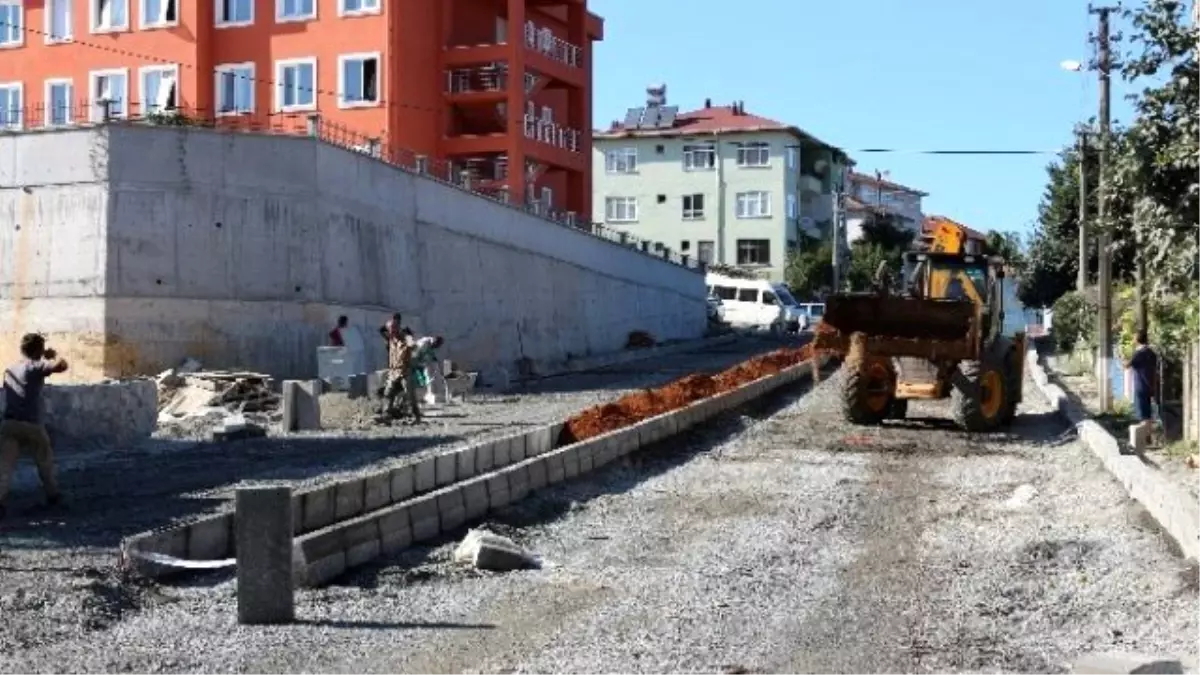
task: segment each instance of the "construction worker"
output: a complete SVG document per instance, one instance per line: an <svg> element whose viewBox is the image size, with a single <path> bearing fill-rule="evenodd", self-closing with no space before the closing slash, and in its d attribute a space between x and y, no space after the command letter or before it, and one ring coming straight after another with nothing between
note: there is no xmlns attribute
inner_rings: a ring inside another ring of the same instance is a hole
<svg viewBox="0 0 1200 675"><path fill-rule="evenodd" d="M398 312L392 315L391 319L383 324L379 329L380 334L386 342L390 342L393 337L405 337L411 341L413 338L413 332L407 327L402 325L402 315Z"/></svg>
<svg viewBox="0 0 1200 675"><path fill-rule="evenodd" d="M7 514L5 504L14 470L22 447L32 452L48 506L57 506L61 501L50 439L43 422L42 386L49 375L67 372L68 363L56 354L55 350L46 348L45 338L38 334L27 334L22 337L20 348L23 359L4 371L5 407L3 421L0 421L0 520Z"/></svg>
<svg viewBox="0 0 1200 675"><path fill-rule="evenodd" d="M399 331L388 331L388 372L386 381L380 393L384 401L384 412L388 417L395 418L411 413L414 423L420 422L420 413L416 398L416 387L413 376L412 362L415 343L411 336ZM403 406L398 406L396 401L403 397Z"/></svg>
<svg viewBox="0 0 1200 675"><path fill-rule="evenodd" d="M334 329L330 331L329 336L330 346L337 347L345 347L345 342L343 333L348 326L349 321L348 316L342 315L337 318L337 323Z"/></svg>
<svg viewBox="0 0 1200 675"><path fill-rule="evenodd" d="M1139 329L1136 334L1136 346L1131 358L1125 362L1125 367L1132 371L1135 411L1138 421L1137 426L1143 427L1146 438L1153 437L1156 416L1153 406L1154 402L1162 403L1158 399L1158 356L1148 343L1148 337L1146 329Z"/></svg>

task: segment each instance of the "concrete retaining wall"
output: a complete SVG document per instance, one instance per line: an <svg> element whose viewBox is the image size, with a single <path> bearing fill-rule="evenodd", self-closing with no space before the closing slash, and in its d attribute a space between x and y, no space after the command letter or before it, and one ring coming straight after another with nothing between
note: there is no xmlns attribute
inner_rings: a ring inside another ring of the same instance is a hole
<svg viewBox="0 0 1200 675"><path fill-rule="evenodd" d="M154 381L146 379L107 382L91 385L47 385L43 390L46 424L54 440L98 442L107 445L127 443L150 437L157 425L157 388ZM0 394L0 415L4 409L4 398Z"/></svg>
<svg viewBox="0 0 1200 675"><path fill-rule="evenodd" d="M444 356L480 371L529 359L536 365L620 350L632 330L646 330L661 340L699 338L706 328L704 279L701 274L311 138L225 133L199 129L111 125L93 128L0 136L0 222L16 224L0 229L0 310L6 320L0 335L0 360L9 357L23 331L42 330L75 365L72 377L155 373L191 355L212 367L252 368L279 377L314 377L317 349L340 313L369 335L394 310L416 331L441 333L448 340ZM369 363L383 364L382 345L368 339Z"/></svg>
<svg viewBox="0 0 1200 675"><path fill-rule="evenodd" d="M560 448L554 447L563 425L559 422L513 436L484 442L425 459L414 464L313 489L294 496L297 581L303 585L321 585L347 569L458 528L504 506L524 498L531 491L583 474L635 450L680 432L714 416L811 375L813 363L806 362L736 389L597 438ZM233 513L205 517L199 522L135 536L122 544L123 552L155 553L191 560L219 560L233 557ZM165 576L175 569L155 564L142 564L141 571L150 576Z"/></svg>

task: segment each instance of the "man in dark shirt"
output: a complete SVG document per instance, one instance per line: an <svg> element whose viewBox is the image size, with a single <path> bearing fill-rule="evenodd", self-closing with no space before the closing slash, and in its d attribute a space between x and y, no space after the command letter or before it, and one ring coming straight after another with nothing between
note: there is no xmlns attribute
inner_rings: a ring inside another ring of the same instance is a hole
<svg viewBox="0 0 1200 675"><path fill-rule="evenodd" d="M393 314L391 319L383 324L379 329L379 333L389 345L393 339L404 337L407 341L413 340L413 332L407 327L402 325L402 316L399 312Z"/></svg>
<svg viewBox="0 0 1200 675"><path fill-rule="evenodd" d="M1145 330L1139 330L1136 335L1136 346L1133 354L1125 366L1133 372L1133 394L1136 414L1140 422L1144 425L1152 423L1154 417L1152 407L1152 399L1157 399L1158 359L1156 354L1148 345L1148 338Z"/></svg>
<svg viewBox="0 0 1200 675"><path fill-rule="evenodd" d="M42 390L45 379L50 375L65 372L68 368L67 362L57 356L54 350L46 348L44 336L36 334L27 334L21 339L20 350L24 358L4 371L4 386L5 406L3 419L0 423L0 519L5 515L5 504L11 480L22 446L32 452L48 505L53 506L60 502L61 496L59 491L50 440L43 422Z"/></svg>
<svg viewBox="0 0 1200 675"><path fill-rule="evenodd" d="M336 326L329 334L330 346L337 347L345 347L343 332L348 326L348 317L344 315L338 317Z"/></svg>

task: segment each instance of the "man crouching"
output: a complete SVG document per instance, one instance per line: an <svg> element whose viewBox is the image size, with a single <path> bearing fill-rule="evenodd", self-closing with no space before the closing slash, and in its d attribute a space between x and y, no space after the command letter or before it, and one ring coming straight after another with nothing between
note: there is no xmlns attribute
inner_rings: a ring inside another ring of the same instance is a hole
<svg viewBox="0 0 1200 675"><path fill-rule="evenodd" d="M44 425L42 390L46 377L67 371L68 363L56 354L55 350L46 348L44 337L38 334L25 334L20 345L22 360L6 369L4 375L5 410L0 426L0 520L5 516L5 504L12 476L22 447L32 453L48 506L55 506L61 501L50 438Z"/></svg>

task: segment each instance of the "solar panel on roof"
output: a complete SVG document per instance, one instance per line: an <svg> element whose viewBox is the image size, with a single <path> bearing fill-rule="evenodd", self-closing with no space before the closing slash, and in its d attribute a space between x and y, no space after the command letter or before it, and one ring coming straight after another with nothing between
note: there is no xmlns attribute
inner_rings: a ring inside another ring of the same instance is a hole
<svg viewBox="0 0 1200 675"><path fill-rule="evenodd" d="M676 119L679 110L678 106L669 106L662 108L658 124L658 128L663 129L668 129L672 128Z"/></svg>
<svg viewBox="0 0 1200 675"><path fill-rule="evenodd" d="M660 117L661 108L655 106L647 107L639 128L642 129L654 129L658 128L658 124Z"/></svg>
<svg viewBox="0 0 1200 675"><path fill-rule="evenodd" d="M642 118L644 110L643 108L632 108L627 111L624 123L624 129L636 129L638 128Z"/></svg>

